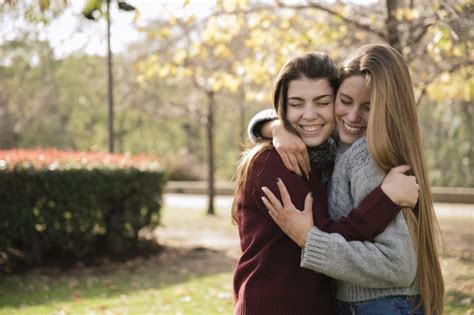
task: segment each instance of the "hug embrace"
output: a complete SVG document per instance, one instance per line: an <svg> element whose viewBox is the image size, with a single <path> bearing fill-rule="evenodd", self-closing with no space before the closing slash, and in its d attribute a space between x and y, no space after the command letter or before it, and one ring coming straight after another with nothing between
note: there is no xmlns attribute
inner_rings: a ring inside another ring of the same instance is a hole
<svg viewBox="0 0 474 315"><path fill-rule="evenodd" d="M274 87L274 109L258 113L250 122L249 132L255 144L244 153L236 171L236 193L232 209L232 218L238 226L242 252L234 274L235 315L378 314L442 314L444 286L437 254L435 229L437 225L424 159L412 84L407 64L399 52L387 45L371 44L359 48L344 61L338 70L327 54L317 52L307 53L291 59L281 70Z"/></svg>

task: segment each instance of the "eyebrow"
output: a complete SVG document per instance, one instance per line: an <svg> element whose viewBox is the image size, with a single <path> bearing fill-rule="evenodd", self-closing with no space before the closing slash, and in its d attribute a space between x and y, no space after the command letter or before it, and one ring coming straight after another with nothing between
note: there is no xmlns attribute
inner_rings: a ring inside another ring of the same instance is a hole
<svg viewBox="0 0 474 315"><path fill-rule="evenodd" d="M340 92L341 96L349 98L350 100L354 100L353 99L352 97L348 95L343 93L344 92ZM364 104L369 104L370 106L370 100L363 103Z"/></svg>
<svg viewBox="0 0 474 315"><path fill-rule="evenodd" d="M352 97L348 95L343 93L344 92L340 92L341 96L348 97L346 98L354 99Z"/></svg>
<svg viewBox="0 0 474 315"><path fill-rule="evenodd" d="M324 94L326 95L321 95L312 99L314 100L312 101L316 101L322 99L326 97L333 97L333 95L329 94ZM288 100L304 100L303 98L295 96L296 97L288 97Z"/></svg>

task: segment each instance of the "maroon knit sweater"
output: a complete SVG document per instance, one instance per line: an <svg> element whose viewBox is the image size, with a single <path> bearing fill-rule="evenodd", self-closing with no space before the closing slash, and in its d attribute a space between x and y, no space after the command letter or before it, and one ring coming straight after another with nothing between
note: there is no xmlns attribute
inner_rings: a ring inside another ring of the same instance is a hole
<svg viewBox="0 0 474 315"><path fill-rule="evenodd" d="M269 215L267 210L261 199L263 193L260 188L265 185L280 197L275 179L282 178L297 209L303 209L305 196L311 191L314 195L313 214L315 225L323 231L340 234L348 240L371 240L385 228L399 212L399 207L390 200L379 187L372 192L346 217L334 223L328 217L326 192L320 181L316 170L312 170L309 180L305 180L286 169L278 153L273 148L262 153L256 158L250 171L251 175L243 192L236 196L238 205L239 231L242 253L235 270L234 281L235 315L298 315L335 314L330 278L322 274L300 267L301 248L282 232Z"/></svg>

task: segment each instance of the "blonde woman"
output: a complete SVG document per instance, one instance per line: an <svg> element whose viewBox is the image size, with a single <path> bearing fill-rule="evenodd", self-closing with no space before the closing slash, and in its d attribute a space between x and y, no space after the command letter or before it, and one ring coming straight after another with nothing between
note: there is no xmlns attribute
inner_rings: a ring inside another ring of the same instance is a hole
<svg viewBox="0 0 474 315"><path fill-rule="evenodd" d="M340 84L336 98L335 114L339 138L339 147L329 192L329 216L336 221L344 217L374 187L380 185L386 172L397 165L408 164L420 187L419 201L415 209L407 208L376 238L374 243L360 242L347 242L335 234L328 234L312 226L311 218L306 215L307 224L301 224L301 213L287 200L283 206L272 193L267 191L268 200L267 206L273 219L293 240L300 240L303 248L301 266L331 276L337 280L337 314L442 314L444 287L435 241L436 220L423 155L412 84L407 65L402 56L394 49L385 45L372 44L361 47L344 62L340 70ZM304 152L288 150L294 146L295 136L274 123L279 151L287 166L299 172L298 165L304 166ZM279 186L283 200L290 198L281 182ZM264 136L269 134L267 123L262 130Z"/></svg>

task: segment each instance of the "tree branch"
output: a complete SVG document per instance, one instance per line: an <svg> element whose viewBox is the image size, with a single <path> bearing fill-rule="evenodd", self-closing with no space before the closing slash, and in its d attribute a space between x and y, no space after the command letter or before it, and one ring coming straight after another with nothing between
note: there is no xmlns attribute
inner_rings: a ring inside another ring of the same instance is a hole
<svg viewBox="0 0 474 315"><path fill-rule="evenodd" d="M422 42L422 39L428 34L428 30L433 26L435 25L436 18L433 20L429 20L429 18L426 18L419 24L411 27L410 30L409 37L410 35L409 43L411 47L410 53L405 57L407 57L407 61L410 63L413 58L413 55L416 54L417 48ZM419 32L415 36L415 31Z"/></svg>
<svg viewBox="0 0 474 315"><path fill-rule="evenodd" d="M310 8L317 9L342 19L345 22L367 32L374 34L387 42L387 36L384 32L374 29L368 24L362 23L358 21L349 18L343 15L336 11L316 3L317 2L308 1L307 5L290 5L286 4L281 0L276 0L276 4L281 8L287 8L301 10Z"/></svg>
<svg viewBox="0 0 474 315"><path fill-rule="evenodd" d="M432 82L428 83L424 86L415 102L417 108L420 104L422 99L426 93L426 90L428 86L428 85Z"/></svg>
<svg viewBox="0 0 474 315"><path fill-rule="evenodd" d="M418 106L421 102L421 100L424 96L429 85L435 80L436 76L440 72L436 72L435 74L431 76L429 80L427 80L423 83L423 87L421 90L420 94L416 100L416 106ZM473 66L474 65L474 61L468 60L470 61L464 62L460 62L453 65L448 69L444 70L440 70L442 71L446 71L450 73L453 73L458 71L463 67Z"/></svg>
<svg viewBox="0 0 474 315"><path fill-rule="evenodd" d="M345 22L367 32L374 34L379 37L385 41L387 41L387 36L384 32L377 30L373 28L368 24L362 23L358 21L349 18L341 14L336 11L311 1L308 1L308 4L304 5L291 5L287 4L280 0L275 0L277 7L282 8L299 10L310 9L310 8L319 10L342 19ZM208 17L234 14L247 14L260 11L272 10L275 8L270 5L260 5L258 6L254 6L248 9L244 10L240 9L229 12L220 10L212 12Z"/></svg>

